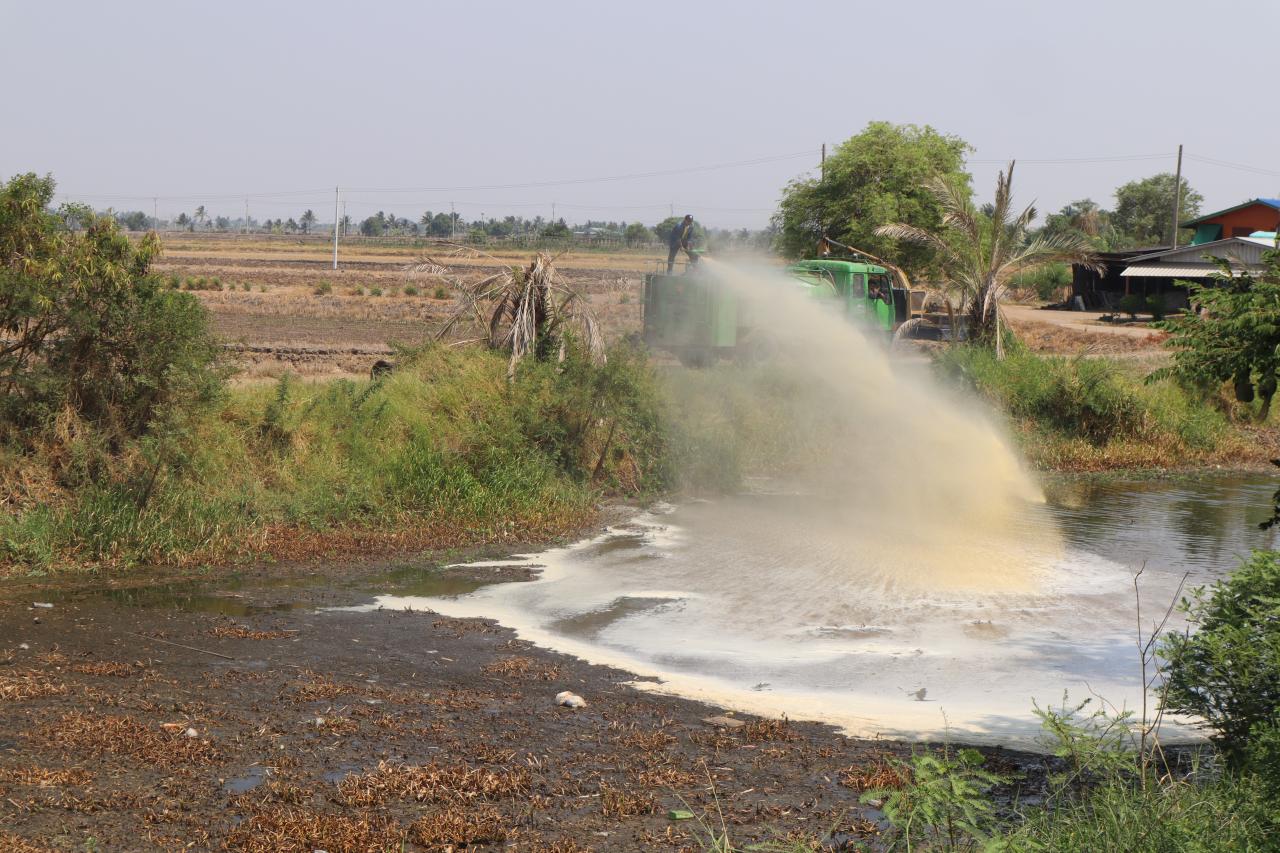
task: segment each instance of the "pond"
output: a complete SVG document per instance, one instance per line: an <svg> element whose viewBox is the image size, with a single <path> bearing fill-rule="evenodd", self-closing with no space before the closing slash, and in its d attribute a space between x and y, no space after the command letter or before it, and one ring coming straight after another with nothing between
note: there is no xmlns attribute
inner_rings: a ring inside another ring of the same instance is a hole
<svg viewBox="0 0 1280 853"><path fill-rule="evenodd" d="M1273 547L1275 533L1260 531L1276 481L1262 474L1175 479L1058 479L1046 484L1044 504L1029 504L1013 528L943 535L904 519L864 521L857 507L833 506L810 494L778 492L655 507L593 539L526 557L543 570L534 582L497 584L452 596L381 595L369 606L428 608L451 615L492 617L543 645L649 677L641 685L752 712L830 721L859 736L934 737L946 730L966 742L1026 742L1039 728L1032 703L1060 705L1064 697L1141 709L1136 573L1144 633L1161 618L1182 585L1202 585L1229 572L1250 549Z"/></svg>

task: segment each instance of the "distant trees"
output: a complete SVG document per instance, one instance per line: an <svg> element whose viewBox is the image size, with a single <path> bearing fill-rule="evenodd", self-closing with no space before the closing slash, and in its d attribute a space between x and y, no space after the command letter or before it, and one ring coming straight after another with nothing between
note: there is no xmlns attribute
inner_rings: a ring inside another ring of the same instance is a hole
<svg viewBox="0 0 1280 853"><path fill-rule="evenodd" d="M838 241L883 256L892 255L909 271L928 266L934 259L934 250L925 245L897 245L893 238L877 234L876 228L893 222L936 232L942 227L942 212L937 198L925 185L935 176L967 191L970 179L962 160L971 147L961 138L943 134L928 126L898 125L887 122L872 122L860 133L843 142L827 157L824 177L795 180L786 187L774 223L778 230L777 247L785 256L797 257L812 253L824 233Z"/></svg>
<svg viewBox="0 0 1280 853"><path fill-rule="evenodd" d="M285 231L288 233L293 233L299 230L299 225L292 217L287 220L284 226Z"/></svg>
<svg viewBox="0 0 1280 853"><path fill-rule="evenodd" d="M214 221L214 229L221 231L226 231L231 229L231 221L229 217L223 216L217 216Z"/></svg>
<svg viewBox="0 0 1280 853"><path fill-rule="evenodd" d="M184 212L179 214L176 220L176 224L181 228L186 228L189 230L194 230L194 226L190 217Z"/></svg>
<svg viewBox="0 0 1280 853"><path fill-rule="evenodd" d="M204 205L198 206L192 219L195 226L202 226L208 217Z"/></svg>
<svg viewBox="0 0 1280 853"><path fill-rule="evenodd" d="M1175 187L1175 176L1171 173L1161 173L1147 178L1126 183L1115 191L1116 206L1110 218L1115 227L1135 247L1164 244L1171 240L1171 216ZM1181 198L1179 208L1179 221L1196 217L1204 198L1183 178L1181 182Z"/></svg>
<svg viewBox="0 0 1280 853"><path fill-rule="evenodd" d="M310 209L307 209L302 215L300 219L301 228L304 234L309 234L311 227L316 223L317 218L314 212Z"/></svg>
<svg viewBox="0 0 1280 853"><path fill-rule="evenodd" d="M361 222L360 227L360 235L368 237L381 236L385 233L387 225L385 214L381 211L373 216L368 217Z"/></svg>
<svg viewBox="0 0 1280 853"><path fill-rule="evenodd" d="M571 236L572 232L562 216L558 221L549 224L543 228L541 234L543 237L556 238L566 238Z"/></svg>
<svg viewBox="0 0 1280 853"><path fill-rule="evenodd" d="M653 240L654 236L654 232L639 222L629 224L623 234L625 242L629 246L637 246Z"/></svg>
<svg viewBox="0 0 1280 853"><path fill-rule="evenodd" d="M113 213L116 222L123 228L130 231L142 231L147 230L152 217L141 211L130 211L126 212Z"/></svg>

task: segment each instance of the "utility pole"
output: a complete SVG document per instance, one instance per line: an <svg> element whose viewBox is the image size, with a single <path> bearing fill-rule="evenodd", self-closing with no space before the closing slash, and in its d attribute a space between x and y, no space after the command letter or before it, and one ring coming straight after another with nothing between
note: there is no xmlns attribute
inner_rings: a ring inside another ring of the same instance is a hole
<svg viewBox="0 0 1280 853"><path fill-rule="evenodd" d="M454 202L451 201L450 206L451 206L450 227L450 237L451 241L456 240L456 213L454 207Z"/></svg>
<svg viewBox="0 0 1280 853"><path fill-rule="evenodd" d="M339 188L335 185L335 203L334 242L333 269L338 270L339 234L339 217L340 205Z"/></svg>
<svg viewBox="0 0 1280 853"><path fill-rule="evenodd" d="M1181 171L1183 147L1180 143L1178 148L1176 172L1175 174L1174 201L1172 214L1171 233L1171 247L1176 250L1178 243L1178 222L1180 210L1181 176Z"/></svg>
<svg viewBox="0 0 1280 853"><path fill-rule="evenodd" d="M248 233L250 228L249 209L248 198L244 199L244 208L245 212L243 229L244 233Z"/></svg>
<svg viewBox="0 0 1280 853"><path fill-rule="evenodd" d="M153 196L153 229L158 233L159 229L158 210L158 199Z"/></svg>
<svg viewBox="0 0 1280 853"><path fill-rule="evenodd" d="M820 163L821 175L821 179L825 181L825 171L826 149L826 143L824 142L821 147L821 159Z"/></svg>
<svg viewBox="0 0 1280 853"><path fill-rule="evenodd" d="M554 224L556 220L556 204L553 200L551 207L551 219L549 224Z"/></svg>

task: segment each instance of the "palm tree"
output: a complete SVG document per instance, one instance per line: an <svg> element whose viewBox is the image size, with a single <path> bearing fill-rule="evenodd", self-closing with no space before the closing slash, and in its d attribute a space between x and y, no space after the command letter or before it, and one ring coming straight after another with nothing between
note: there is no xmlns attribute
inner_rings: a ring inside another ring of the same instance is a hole
<svg viewBox="0 0 1280 853"><path fill-rule="evenodd" d="M1014 215L1012 192L1013 161L998 175L995 198L987 213L977 210L967 188L936 176L925 183L925 188L933 194L943 212L943 235L903 223L880 226L876 234L933 248L949 285L956 291L966 315L970 339L993 345L1000 356L1004 355L1000 331L999 301L1013 277L1053 262L1076 263L1095 270L1099 267L1087 239L1079 234L1029 235L1028 228L1036 213L1033 205Z"/></svg>
<svg viewBox="0 0 1280 853"><path fill-rule="evenodd" d="M194 219L195 225L203 225L203 224L207 217L205 206L201 205L196 208Z"/></svg>
<svg viewBox="0 0 1280 853"><path fill-rule="evenodd" d="M302 214L300 221L303 233L308 234L312 225L316 222L316 215L310 208Z"/></svg>

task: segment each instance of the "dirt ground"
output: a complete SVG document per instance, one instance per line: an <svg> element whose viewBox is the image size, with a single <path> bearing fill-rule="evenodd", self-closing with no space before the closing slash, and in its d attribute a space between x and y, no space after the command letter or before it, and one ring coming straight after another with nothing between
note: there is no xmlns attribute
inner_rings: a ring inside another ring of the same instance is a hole
<svg viewBox="0 0 1280 853"><path fill-rule="evenodd" d="M390 342L412 345L431 339L452 311L456 281L475 281L507 265L525 264L532 252L507 251L491 256L437 246L430 258L448 270L443 276L410 271L408 267L427 258L420 248L358 244L342 251L339 271L332 270L331 246L322 241L297 238L249 239L232 235L190 234L167 236L158 272L199 288L194 291L211 312L215 328L240 368L239 382L272 379L286 372L317 378L366 375L374 362L391 354ZM640 252L577 252L556 257L557 268L571 285L587 296L608 338L618 338L641 330L644 273L658 268L665 258ZM1031 306L1008 305L1004 308L1010 323L1036 352L1120 356L1159 353L1162 334L1143 328L1111 327L1078 312L1041 311ZM475 335L473 328L458 328L454 339Z"/></svg>
<svg viewBox="0 0 1280 853"><path fill-rule="evenodd" d="M639 691L626 673L540 650L487 621L449 619L427 612L331 610L369 601L373 590L414 594L457 594L494 580L494 569L441 568L432 560L342 568L335 578L304 567L268 567L228 581L73 592L10 588L0 617L0 850L107 850L372 851L486 849L533 851L701 849L709 831L727 831L736 842L794 837L821 849L851 849L854 841L875 844L883 816L858 798L865 788L901 783L887 759L910 752L904 744L850 740L824 726L745 717L714 721L724 710ZM1035 769L1037 758L994 750L989 763L1002 770ZM557 707L554 696L566 689L585 697L584 708ZM693 819L671 819L674 810L693 812Z"/></svg>
<svg viewBox="0 0 1280 853"><path fill-rule="evenodd" d="M429 257L448 271L444 274L417 273L407 268L427 258L420 248L359 245L340 254L340 269L332 270L331 247L321 242L282 238L265 240L194 234L169 236L156 271L193 291L210 311L216 333L230 345L232 357L242 367L241 381L278 377L286 372L315 377L366 375L374 362L392 353L390 342L415 345L433 337L453 309L457 281L473 282L506 266L526 264L533 253L506 252L492 256L442 247ZM608 337L620 337L640 329L643 274L662 259L632 252L606 253L570 253L556 257L557 269L574 288L587 295ZM462 326L452 337L467 338L475 331Z"/></svg>

